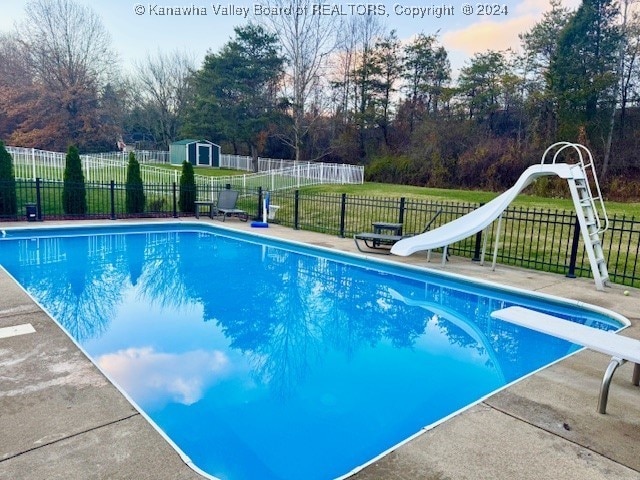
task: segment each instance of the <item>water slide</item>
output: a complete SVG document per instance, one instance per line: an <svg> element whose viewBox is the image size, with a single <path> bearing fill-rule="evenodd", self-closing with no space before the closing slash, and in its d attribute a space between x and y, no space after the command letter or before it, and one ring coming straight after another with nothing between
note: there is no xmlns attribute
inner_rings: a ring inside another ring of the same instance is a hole
<svg viewBox="0 0 640 480"><path fill-rule="evenodd" d="M531 166L524 171L513 187L479 208L453 221L421 234L403 239L394 244L390 253L401 256L407 256L419 251L429 250L444 247L473 235L478 232L483 230L499 217L521 191L539 177L556 175L564 179L579 178L584 178L584 173L579 164L572 165L564 163L557 163L553 164L539 164Z"/></svg>

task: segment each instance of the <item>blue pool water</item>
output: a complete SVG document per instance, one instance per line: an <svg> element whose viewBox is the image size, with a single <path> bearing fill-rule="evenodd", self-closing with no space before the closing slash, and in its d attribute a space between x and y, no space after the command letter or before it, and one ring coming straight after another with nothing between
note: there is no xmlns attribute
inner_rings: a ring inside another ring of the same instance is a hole
<svg viewBox="0 0 640 480"><path fill-rule="evenodd" d="M0 263L59 323L117 385L138 405L196 466L211 475L225 480L328 479L343 475L433 423L513 381L576 350L575 345L489 318L491 311L516 304L607 329L618 329L621 324L603 314L567 304L500 290L419 270L364 260L195 224L8 231L0 241Z"/></svg>

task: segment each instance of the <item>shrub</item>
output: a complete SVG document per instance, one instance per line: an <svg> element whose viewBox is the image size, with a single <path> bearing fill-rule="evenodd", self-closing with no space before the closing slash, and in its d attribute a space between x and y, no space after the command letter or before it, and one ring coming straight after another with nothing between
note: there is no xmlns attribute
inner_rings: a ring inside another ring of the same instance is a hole
<svg viewBox="0 0 640 480"><path fill-rule="evenodd" d="M17 213L17 204L16 185L11 154L10 155L7 151L2 141L0 141L0 216L15 216Z"/></svg>
<svg viewBox="0 0 640 480"><path fill-rule="evenodd" d="M134 152L130 152L127 170L126 185L126 213L133 214L143 213L145 208L145 197L143 183L141 176L140 166L135 156Z"/></svg>
<svg viewBox="0 0 640 480"><path fill-rule="evenodd" d="M151 199L150 197L148 204L148 208L149 212L160 212L164 210L165 206L165 199L161 197L152 197Z"/></svg>
<svg viewBox="0 0 640 480"><path fill-rule="evenodd" d="M195 178L193 166L190 162L184 161L182 165L182 173L180 178L179 193L179 207L182 212L187 213L194 213L195 211L196 189Z"/></svg>
<svg viewBox="0 0 640 480"><path fill-rule="evenodd" d="M87 212L87 205L85 184L81 161L77 146L69 146L65 161L63 196L63 209L66 214L82 215Z"/></svg>

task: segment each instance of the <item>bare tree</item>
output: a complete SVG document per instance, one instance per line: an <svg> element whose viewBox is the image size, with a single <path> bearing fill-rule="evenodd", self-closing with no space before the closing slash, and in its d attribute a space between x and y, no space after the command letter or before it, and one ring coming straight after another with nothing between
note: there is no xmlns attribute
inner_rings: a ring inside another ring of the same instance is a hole
<svg viewBox="0 0 640 480"><path fill-rule="evenodd" d="M175 51L171 53L158 52L154 55L147 55L145 60L137 65L137 81L141 96L142 110L147 112L148 130L153 132L158 142L168 149L170 145L177 137L180 126L180 120L188 99L190 88L189 78L195 69L195 61L192 56L184 52Z"/></svg>
<svg viewBox="0 0 640 480"><path fill-rule="evenodd" d="M611 160L611 154L613 137L615 121L618 103L618 98L619 94L625 95L625 55L628 44L628 21L629 5L633 3L633 0L624 0L621 9L622 18L620 28L620 37L618 49L618 63L616 73L616 82L613 90L611 114L609 118L609 122L601 172L601 178L606 178L607 171Z"/></svg>
<svg viewBox="0 0 640 480"><path fill-rule="evenodd" d="M30 72L23 53L23 49L15 35L7 34L0 34L0 111L4 112L0 116L0 138L9 139L10 135L24 119L20 111L23 104L28 103L33 96L33 86L30 76Z"/></svg>
<svg viewBox="0 0 640 480"><path fill-rule="evenodd" d="M117 58L111 47L111 38L98 15L88 7L69 0L35 0L28 3L25 10L27 18L20 28L22 41L28 46L29 60L40 80L55 88L69 88L79 85L102 83L117 62Z"/></svg>
<svg viewBox="0 0 640 480"><path fill-rule="evenodd" d="M31 79L41 90L40 100L48 96L46 104L55 121L55 127L50 123L43 129L49 136L54 129L57 139L57 147L65 148L69 142L85 146L96 142L95 137L101 135L98 113L100 92L108 79L116 75L117 58L111 47L111 40L98 15L88 7L69 0L33 0L25 6L26 19L17 26L17 37L28 65Z"/></svg>
<svg viewBox="0 0 640 480"><path fill-rule="evenodd" d="M620 139L624 138L625 134L627 110L630 103L636 102L640 96L638 90L640 79L640 68L638 60L640 56L640 14L633 12L626 30L624 39L626 46L622 69L620 100L620 120L619 133Z"/></svg>
<svg viewBox="0 0 640 480"><path fill-rule="evenodd" d="M323 3L316 0L266 0L263 4L272 11L283 12L278 15L266 15L261 18L266 28L277 36L283 53L287 61L284 90L286 95L290 100L290 107L292 119L291 137L282 139L295 150L295 160L300 160L304 140L323 110L318 105L319 93L324 85L323 79L328 57L335 47L335 39L337 28L337 17L330 15L318 15L316 9Z"/></svg>

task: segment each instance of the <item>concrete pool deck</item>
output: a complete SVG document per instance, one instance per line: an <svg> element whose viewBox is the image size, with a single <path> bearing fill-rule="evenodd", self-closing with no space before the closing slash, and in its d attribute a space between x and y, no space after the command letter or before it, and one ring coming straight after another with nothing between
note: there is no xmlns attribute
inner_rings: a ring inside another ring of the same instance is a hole
<svg viewBox="0 0 640 480"><path fill-rule="evenodd" d="M596 413L598 389L609 360L608 356L584 350L493 395L396 449L351 477L355 480L388 479L532 479L640 479L640 389L630 384L632 365L624 364L613 378L606 416ZM4 272L0 269L0 328L30 323L36 332L0 339L0 479L201 479L200 475L187 466L172 447L82 353L62 330ZM597 292L591 279L577 279L498 265L495 271L466 259L454 258L442 268L438 253L428 264L424 253L402 258L392 256L376 257L441 270L588 303L618 312L633 322L622 334L640 339L640 290L615 285L604 292ZM214 224L358 254L353 240L274 226L260 231L234 219ZM22 222L1 224L2 228L35 226ZM51 227L59 222L46 222L36 226Z"/></svg>

